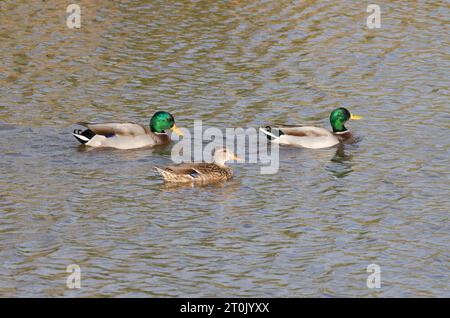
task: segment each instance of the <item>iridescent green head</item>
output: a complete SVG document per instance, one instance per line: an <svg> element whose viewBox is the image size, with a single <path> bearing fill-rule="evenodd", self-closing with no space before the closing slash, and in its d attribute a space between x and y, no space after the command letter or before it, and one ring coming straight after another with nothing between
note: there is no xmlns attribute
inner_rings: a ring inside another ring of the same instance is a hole
<svg viewBox="0 0 450 318"><path fill-rule="evenodd" d="M165 133L165 130L169 129L173 130L177 134L182 136L182 134L178 129L175 124L175 122L174 118L170 113L163 111L159 111L154 114L150 120L149 127L150 125L150 129L152 132L161 133Z"/></svg>
<svg viewBox="0 0 450 318"><path fill-rule="evenodd" d="M333 132L343 132L347 130L345 126L344 125L348 120L353 119L358 120L356 119L361 119L362 117L354 115L353 115L345 108L340 107L334 110L330 115L330 122L333 129Z"/></svg>

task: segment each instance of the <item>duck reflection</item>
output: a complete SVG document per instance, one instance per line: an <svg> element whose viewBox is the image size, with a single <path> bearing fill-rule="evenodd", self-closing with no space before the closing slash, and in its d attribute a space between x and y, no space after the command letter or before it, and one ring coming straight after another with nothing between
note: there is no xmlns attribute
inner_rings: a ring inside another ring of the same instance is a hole
<svg viewBox="0 0 450 318"><path fill-rule="evenodd" d="M160 186L161 190L170 192L185 189L193 188L197 188L198 190L213 191L217 189L225 189L227 190L224 192L221 190L221 193L228 193L226 194L233 195L238 190L240 186L240 181L239 183L236 177L229 181L225 181L207 182L203 183L199 182L194 183L194 182L177 183L165 182Z"/></svg>
<svg viewBox="0 0 450 318"><path fill-rule="evenodd" d="M326 165L326 170L330 172L334 177L339 178L343 178L349 175L353 171L352 166L353 166L352 161L353 156L348 149L347 152L343 144L339 144L334 155L331 159L329 164Z"/></svg>

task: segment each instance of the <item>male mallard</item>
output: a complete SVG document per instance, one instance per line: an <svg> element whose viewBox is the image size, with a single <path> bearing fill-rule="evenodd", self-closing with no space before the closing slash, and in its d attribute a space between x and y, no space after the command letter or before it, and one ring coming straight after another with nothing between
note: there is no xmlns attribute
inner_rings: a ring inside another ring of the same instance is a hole
<svg viewBox="0 0 450 318"><path fill-rule="evenodd" d="M158 111L152 117L148 127L146 126L134 123L87 123L83 122L78 124L86 127L87 129L83 131L79 130L74 130L73 134L78 141L86 146L97 147L110 147L120 149L131 149L149 146L162 145L170 143L170 138L164 130L170 129L180 136L184 134L176 127L174 118L170 113L163 111Z"/></svg>
<svg viewBox="0 0 450 318"><path fill-rule="evenodd" d="M336 108L330 115L330 122L333 129L333 133L323 128L310 126L290 127L283 127L277 128L278 132L278 136L272 132L272 128L268 125L265 129L261 128L259 129L267 135L269 140L276 143L285 145L298 146L306 148L317 149L331 147L352 138L352 134L344 125L349 119L360 119L363 117L352 115L346 108Z"/></svg>
<svg viewBox="0 0 450 318"><path fill-rule="evenodd" d="M225 181L231 179L233 175L233 172L231 168L225 165L225 162L231 160L239 160L239 158L233 153L225 148L221 149L217 149L214 153L213 158L213 163L186 163L177 165L169 166L163 169L155 167L156 171L160 173L166 182L188 183L186 182L204 183L220 181Z"/></svg>

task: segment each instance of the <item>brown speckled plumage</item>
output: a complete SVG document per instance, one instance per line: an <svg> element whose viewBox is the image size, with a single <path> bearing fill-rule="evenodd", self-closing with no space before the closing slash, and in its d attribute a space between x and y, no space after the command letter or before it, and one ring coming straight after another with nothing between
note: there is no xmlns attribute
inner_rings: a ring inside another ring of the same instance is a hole
<svg viewBox="0 0 450 318"><path fill-rule="evenodd" d="M233 170L229 167L225 166L225 162L228 160L237 160L238 158L231 152L224 148L215 151L213 163L186 163L178 165L169 166L165 168L161 168L155 167L156 171L162 175L165 181L170 182L184 183L188 182L195 183L206 183L230 180L233 176Z"/></svg>
<svg viewBox="0 0 450 318"><path fill-rule="evenodd" d="M225 181L231 179L233 175L232 168L225 166L220 166L214 163L194 163L192 164L183 164L176 166L170 166L163 169L156 167L155 168L163 177L165 181L172 182L198 182L202 183L207 182L221 181Z"/></svg>

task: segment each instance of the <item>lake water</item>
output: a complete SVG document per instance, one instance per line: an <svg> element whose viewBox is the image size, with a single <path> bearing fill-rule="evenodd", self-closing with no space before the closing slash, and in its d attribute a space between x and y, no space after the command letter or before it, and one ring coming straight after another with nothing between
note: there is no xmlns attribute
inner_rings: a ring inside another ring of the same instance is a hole
<svg viewBox="0 0 450 318"><path fill-rule="evenodd" d="M115 296L307 297L312 296L337 297L450 296L449 149L449 43L450 9L447 1L377 1L381 8L381 28L370 30L366 24L368 3L357 1L117 1L77 1L82 11L81 30L66 27L66 1L4 1L0 2L0 151L0 296ZM174 113L178 126L192 129L195 118L212 127L254 127L273 122L315 125L329 128L328 113L342 105L365 119L347 124L360 139L357 144L322 150L280 148L280 170L275 174L260 174L259 164L231 164L236 174L231 182L203 187L168 187L152 170L154 165L170 164L171 146L124 151L105 149L85 152L71 135L77 121L128 120L145 123L157 109ZM81 267L81 289L68 289L66 267L72 263ZM381 289L369 289L366 284L369 263L381 267Z"/></svg>

